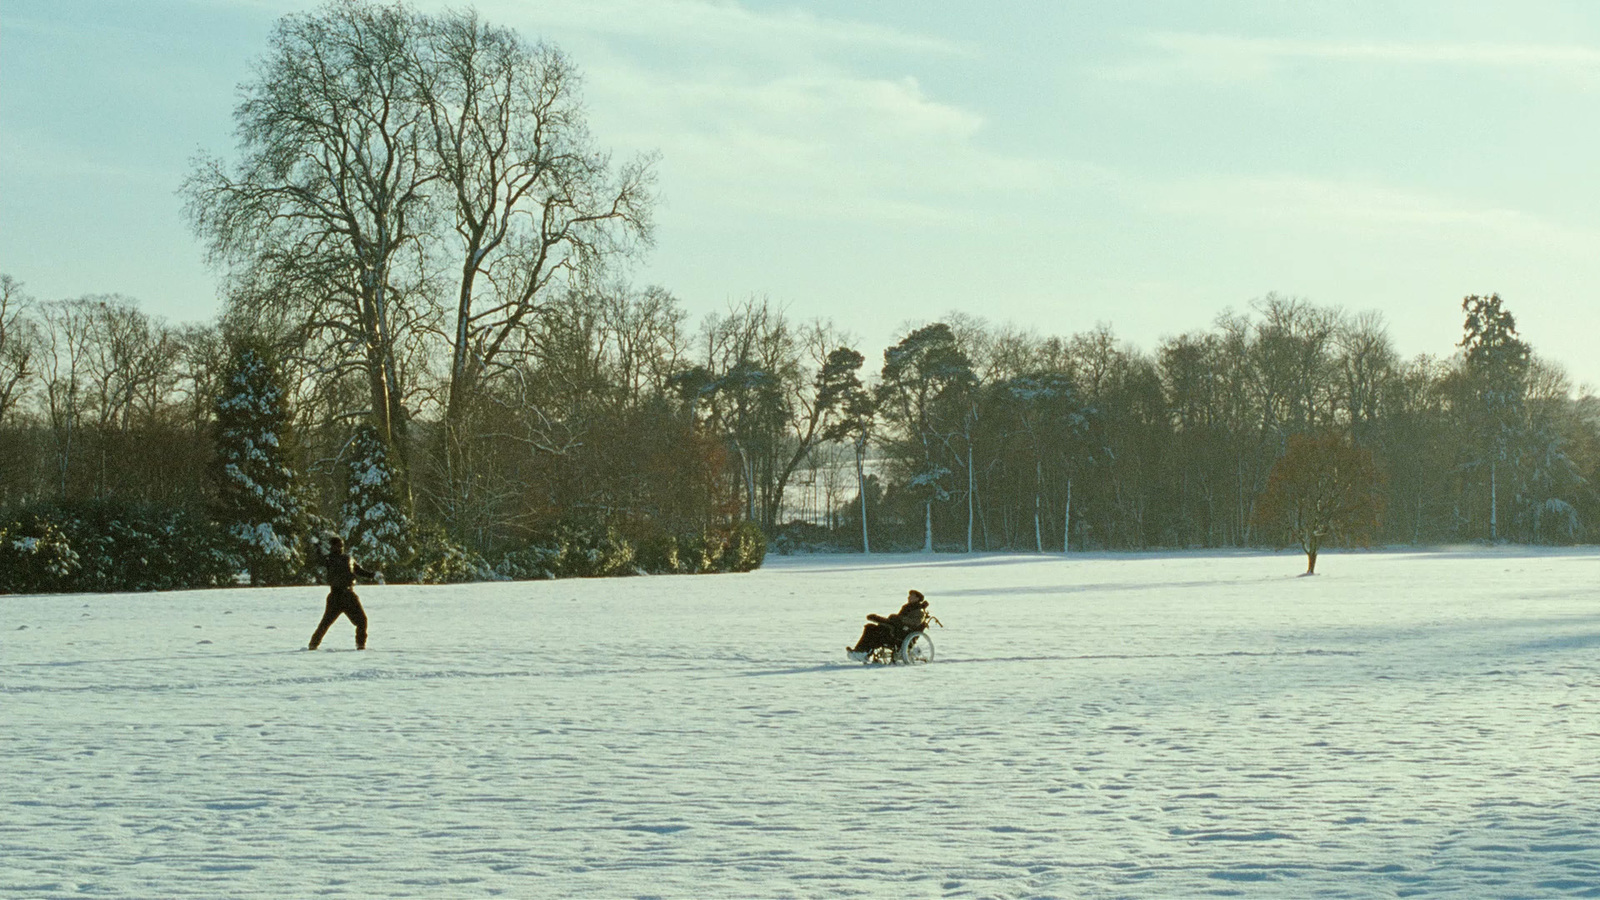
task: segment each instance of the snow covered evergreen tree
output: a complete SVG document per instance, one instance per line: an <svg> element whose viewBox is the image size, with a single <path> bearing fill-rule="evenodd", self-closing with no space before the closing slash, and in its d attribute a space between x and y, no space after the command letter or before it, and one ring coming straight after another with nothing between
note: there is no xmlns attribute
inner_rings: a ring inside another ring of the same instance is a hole
<svg viewBox="0 0 1600 900"><path fill-rule="evenodd" d="M415 554L415 538L400 479L390 460L390 451L374 426L368 424L358 426L346 451L346 493L341 516L348 552L364 566L380 570L391 569L409 562Z"/></svg>
<svg viewBox="0 0 1600 900"><path fill-rule="evenodd" d="M286 459L288 415L285 393L269 348L259 340L245 338L236 342L218 401L217 412L218 520L251 577L251 584L280 584L301 580L305 564L296 537L305 531L308 517L296 476Z"/></svg>

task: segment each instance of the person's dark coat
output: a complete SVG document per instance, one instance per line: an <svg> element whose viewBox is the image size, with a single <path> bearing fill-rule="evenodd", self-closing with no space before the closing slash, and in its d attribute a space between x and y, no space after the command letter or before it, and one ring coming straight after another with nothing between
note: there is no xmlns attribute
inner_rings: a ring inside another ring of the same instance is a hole
<svg viewBox="0 0 1600 900"><path fill-rule="evenodd" d="M340 550L332 550L323 557L326 584L331 588L349 589L353 587L357 576L368 579L373 579L377 577L376 573L368 570L355 563L350 555Z"/></svg>
<svg viewBox="0 0 1600 900"><path fill-rule="evenodd" d="M846 650L853 653L868 652L881 647L893 648L909 633L923 629L928 621L928 602L919 591L913 590L908 593L908 599L896 613L886 616L868 614L869 621L855 646Z"/></svg>

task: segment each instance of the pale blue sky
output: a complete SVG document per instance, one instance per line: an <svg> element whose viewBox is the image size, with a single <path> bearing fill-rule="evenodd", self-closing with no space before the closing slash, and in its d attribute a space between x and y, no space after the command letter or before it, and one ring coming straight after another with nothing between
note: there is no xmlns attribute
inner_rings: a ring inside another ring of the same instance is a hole
<svg viewBox="0 0 1600 900"><path fill-rule="evenodd" d="M827 316L854 333L871 360L902 326L955 310L1066 335L1104 322L1145 350L1167 335L1208 328L1218 313L1273 291L1351 310L1380 309L1402 354L1452 352L1464 294L1499 291L1537 351L1564 364L1578 381L1600 386L1600 356L1589 349L1600 322L1600 186L1592 176L1600 130L1600 6L1585 3L1341 2L701 2L697 0L483 1L484 17L562 46L583 69L592 131L620 156L657 148L661 154L657 245L635 270L635 282L663 284L701 314L756 292L786 304L796 317ZM207 318L217 310L216 287L174 195L196 150L232 153L232 105L277 16L315 4L277 0L0 0L0 267L42 299L119 291L174 322Z"/></svg>

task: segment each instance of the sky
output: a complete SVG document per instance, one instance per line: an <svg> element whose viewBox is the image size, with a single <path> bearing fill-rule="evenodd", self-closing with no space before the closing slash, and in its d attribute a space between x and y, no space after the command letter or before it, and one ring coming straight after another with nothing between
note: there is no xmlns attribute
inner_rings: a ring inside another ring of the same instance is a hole
<svg viewBox="0 0 1600 900"><path fill-rule="evenodd" d="M697 317L757 295L781 304L796 319L826 318L851 334L870 361L908 328L956 311L1052 336L1106 326L1147 352L1165 338L1211 328L1218 316L1272 292L1351 312L1381 311L1400 354L1450 355L1461 335L1463 296L1499 292L1535 352L1566 367L1576 385L1600 386L1600 355L1589 350L1600 325L1600 182L1592 177L1600 134L1600 6L1576 2L1256 2L1018 0L1014 2L609 0L480 0L482 17L559 46L579 65L592 134L619 159L659 152L655 244L631 269L633 283L665 286ZM278 18L317 4L286 0L0 0L0 268L41 300L120 292L170 322L207 320L219 311L218 278L186 223L177 191L198 152L236 158L232 109Z"/></svg>

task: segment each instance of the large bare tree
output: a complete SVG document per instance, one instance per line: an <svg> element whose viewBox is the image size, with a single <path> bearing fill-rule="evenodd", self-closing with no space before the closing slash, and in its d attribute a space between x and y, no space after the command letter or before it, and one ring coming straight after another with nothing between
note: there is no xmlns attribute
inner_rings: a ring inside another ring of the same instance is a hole
<svg viewBox="0 0 1600 900"><path fill-rule="evenodd" d="M550 301L582 285L607 262L650 240L653 158L641 157L615 168L608 154L596 149L588 131L575 66L556 47L528 43L511 30L487 25L470 12L455 12L423 20L419 41L418 96L426 112L426 146L456 238L450 247L458 273L449 323L450 365L445 419L458 424L482 380L513 371L526 357L531 322Z"/></svg>
<svg viewBox="0 0 1600 900"><path fill-rule="evenodd" d="M4 422L13 409L18 405L24 392L34 376L36 366L35 355L38 345L38 328L28 315L31 299L23 292L21 283L8 274L0 274L0 423Z"/></svg>
<svg viewBox="0 0 1600 900"><path fill-rule="evenodd" d="M375 427L391 443L405 427L397 332L423 323L423 237L431 207L427 189L438 173L423 156L424 107L417 94L416 17L402 6L379 6L356 0L335 0L318 11L281 18L234 115L241 159L232 167L212 158L201 158L185 186L192 226L208 244L213 261L229 265L235 277L235 299L284 314L304 328L308 338L326 338L339 361L349 360L365 374Z"/></svg>

